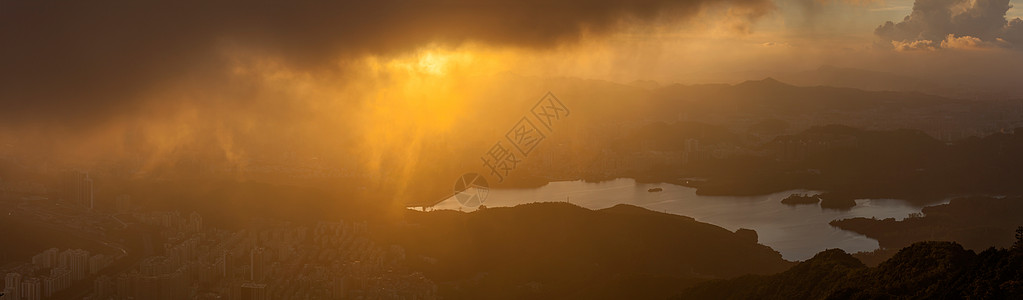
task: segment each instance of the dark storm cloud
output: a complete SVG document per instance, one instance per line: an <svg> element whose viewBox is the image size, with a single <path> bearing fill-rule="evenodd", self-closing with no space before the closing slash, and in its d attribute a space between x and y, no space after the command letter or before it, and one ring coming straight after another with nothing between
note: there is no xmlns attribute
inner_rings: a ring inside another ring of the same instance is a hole
<svg viewBox="0 0 1023 300"><path fill-rule="evenodd" d="M1017 48L1023 48L1023 23L1020 19L1006 20L1005 16L1007 11L1011 6L1007 0L916 0L911 14L902 21L897 23L889 21L879 26L874 32L884 43L898 46L927 44L934 45L957 45L955 37L966 37L978 39L993 46L1001 46Z"/></svg>
<svg viewBox="0 0 1023 300"><path fill-rule="evenodd" d="M762 7L767 0L639 0L558 1L544 0L309 1L303 0L279 1L42 1L0 0L0 117L9 121L49 117L67 122L95 119L113 112L128 111L143 104L140 99L153 89L173 80L213 81L228 72L227 61L222 54L223 47L236 47L278 59L293 67L307 70L321 68L340 58L400 51L430 42L454 44L469 40L500 46L545 47L577 39L584 32L601 33L609 30L625 18L685 17L712 3L722 3L739 7Z"/></svg>

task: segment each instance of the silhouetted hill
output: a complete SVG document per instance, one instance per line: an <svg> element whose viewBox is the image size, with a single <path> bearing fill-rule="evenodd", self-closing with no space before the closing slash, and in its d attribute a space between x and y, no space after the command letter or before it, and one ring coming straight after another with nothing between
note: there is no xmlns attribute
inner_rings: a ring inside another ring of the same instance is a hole
<svg viewBox="0 0 1023 300"><path fill-rule="evenodd" d="M777 91L783 91L783 90L795 88L795 86L781 82L771 77L768 77L761 80L749 80L732 86L739 89L751 90L756 91L768 91L772 90Z"/></svg>
<svg viewBox="0 0 1023 300"><path fill-rule="evenodd" d="M749 274L768 274L781 271L790 266L776 251L750 240L749 236L735 233L713 225L697 222L691 218L651 211L637 207L625 205L594 211L563 203L536 203L507 208L489 208L470 213L445 211L427 212L407 212L406 221L411 224L395 235L396 242L404 246L413 268L420 269L433 280L442 284L441 294L447 298L552 298L581 297L618 298L632 295L636 298L662 298L678 292L684 287L706 278L723 278ZM633 285L637 281L649 282L645 285ZM643 286L648 290L635 290Z"/></svg>
<svg viewBox="0 0 1023 300"><path fill-rule="evenodd" d="M802 86L826 86L845 87L876 91L912 91L925 92L935 88L937 84L920 79L891 73L851 68L845 68L828 65L823 65L816 69L775 75L785 81Z"/></svg>
<svg viewBox="0 0 1023 300"><path fill-rule="evenodd" d="M685 149L685 143L687 139L698 139L704 146L724 143L733 145L741 141L741 136L722 126L696 122L677 122L671 123L655 122L635 129L623 138L613 143L614 149L622 153L628 153L634 151L652 150L659 151L681 151Z"/></svg>
<svg viewBox="0 0 1023 300"><path fill-rule="evenodd" d="M699 187L699 193L711 195L744 194L760 194L801 188L833 191L825 199L866 197L879 196L913 198L924 198L939 195L944 191L932 191L918 187L930 184L922 171L946 164L950 148L920 131L912 130L894 130L884 131L864 130L841 125L828 125L811 128L797 134L780 136L762 146L774 155L767 157L747 157L740 163L728 164L718 163L711 180Z"/></svg>
<svg viewBox="0 0 1023 300"><path fill-rule="evenodd" d="M780 274L765 276L746 276L733 279L708 282L686 290L677 298L684 299L969 299L1017 299L1023 295L1023 250L988 249L978 254L951 242L920 242L903 249L893 257L874 268L868 268L851 256L837 249L828 250Z"/></svg>
<svg viewBox="0 0 1023 300"><path fill-rule="evenodd" d="M632 215L633 216L662 216L666 214L662 213L649 210L648 209L632 205L624 204L618 204L611 207L597 210L595 211L607 214ZM691 221L695 222L695 219L687 216L669 215L673 218L682 218Z"/></svg>
<svg viewBox="0 0 1023 300"><path fill-rule="evenodd" d="M729 280L718 280L701 284L684 292L682 298L687 299L821 299L827 297L829 293L843 285L850 273L867 268L860 261L839 249L831 249L819 253L809 260L800 263L788 270L779 274L767 276L745 276Z"/></svg>
<svg viewBox="0 0 1023 300"><path fill-rule="evenodd" d="M954 198L950 203L922 208L923 216L896 220L892 218L878 220L863 217L831 221L833 226L859 233L878 240L881 248L897 249L915 242L928 240L955 241L970 249L979 250L991 247L1007 247L1013 244L1013 232L1019 224L1023 224L1023 198L1018 197L1000 198L977 197Z"/></svg>
<svg viewBox="0 0 1023 300"><path fill-rule="evenodd" d="M897 198L910 200L922 204L928 204L954 194L1023 194L1023 186L1019 185L1017 178L1023 177L1023 158L1017 154L1023 152L1023 134L1000 133L981 138L966 139L955 143L943 143L917 130L864 130L841 125L829 125L811 128L797 134L780 136L763 146L775 154L771 157L742 157L715 162L713 169L703 170L710 180L698 187L701 194L721 195L761 194L802 188L829 191L851 198Z"/></svg>
<svg viewBox="0 0 1023 300"><path fill-rule="evenodd" d="M953 83L912 77L892 73L852 68L845 68L828 65L824 65L816 69L799 72L776 74L775 77L798 86L828 86L854 88L872 91L891 91L918 92L956 98L962 98L1020 96L1016 93L998 92L1006 89L1003 87L993 87L981 88L958 82Z"/></svg>
<svg viewBox="0 0 1023 300"><path fill-rule="evenodd" d="M662 86L657 81L649 80L636 80L630 83L629 84L629 85L646 89L654 89L659 88Z"/></svg>
<svg viewBox="0 0 1023 300"><path fill-rule="evenodd" d="M953 103L961 101L913 92L871 91L849 88L823 86L803 87L790 85L771 78L756 81L748 81L734 85L715 84L711 85L672 85L654 91L654 97L659 100L659 107L664 108L669 112L683 111L688 113L753 114L764 116L793 116L809 112L825 113L837 110L847 113L869 110L876 111L888 111L909 109Z"/></svg>

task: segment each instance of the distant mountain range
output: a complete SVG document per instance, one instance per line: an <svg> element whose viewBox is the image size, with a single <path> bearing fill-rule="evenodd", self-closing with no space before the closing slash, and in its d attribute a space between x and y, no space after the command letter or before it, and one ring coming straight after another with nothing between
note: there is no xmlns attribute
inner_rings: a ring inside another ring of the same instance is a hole
<svg viewBox="0 0 1023 300"><path fill-rule="evenodd" d="M870 91L856 88L825 86L797 86L769 77L761 80L752 80L733 85L718 84L698 85L672 85L654 91L657 99L691 105L688 109L712 108L716 111L758 113L821 113L836 109L845 112L869 110L899 109L961 102L956 100L909 91Z"/></svg>
<svg viewBox="0 0 1023 300"><path fill-rule="evenodd" d="M1014 98L1023 96L1023 92L1018 87L993 85L985 86L980 86L957 82L924 79L884 72L824 65L816 69L798 72L782 73L773 76L779 80L800 86L826 86L854 88L872 91L910 91L955 98L969 99Z"/></svg>
<svg viewBox="0 0 1023 300"><path fill-rule="evenodd" d="M711 76L711 82L734 82L734 78L744 78L750 80L758 80L765 77L770 77L789 84L804 87L825 86L861 89L867 91L919 92L933 95L960 99L983 100L993 99L998 100L1023 98L1023 88L1010 79L998 81L984 81L979 77L969 77L957 79L943 78L936 76L915 76L896 73L830 65L823 65L818 68L800 71L776 72L753 71L730 74L726 76ZM631 86L652 90L671 85L649 80L638 80L627 84Z"/></svg>

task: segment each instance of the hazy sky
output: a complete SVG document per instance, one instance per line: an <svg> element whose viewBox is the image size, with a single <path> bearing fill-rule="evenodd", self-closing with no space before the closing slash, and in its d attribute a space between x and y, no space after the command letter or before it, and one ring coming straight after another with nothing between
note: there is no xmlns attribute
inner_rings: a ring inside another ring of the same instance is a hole
<svg viewBox="0 0 1023 300"><path fill-rule="evenodd" d="M463 104L484 101L476 95L502 89L517 90L480 79L508 72L525 76L564 76L627 82L645 78L665 83L734 82L782 73L813 69L823 64L879 70L956 81L1015 82L1023 69L1023 21L1016 19L1023 13L1005 0L918 0L914 1L826 0L594 0L442 0L410 1L95 1L81 2L0 0L0 138L87 157L89 153L145 153L151 162L186 148L212 149L228 159L241 159L253 148L287 145L360 155L373 168L389 157L416 151L425 137L449 133Z"/></svg>
<svg viewBox="0 0 1023 300"><path fill-rule="evenodd" d="M231 70L272 63L290 71L323 76L323 71L340 77L368 57L390 59L426 49L500 56L507 63L481 71L511 71L528 75L565 75L626 81L641 79L694 82L749 79L739 75L730 78L718 74L809 69L823 63L882 68L892 52L933 51L944 49L1019 49L1023 41L1023 24L1010 21L1022 14L1006 0L929 0L905 1L840 0L526 1L419 1L409 5L406 1L342 1L326 4L315 1L266 1L255 4L239 1L100 1L89 3L2 0L0 4L0 80L0 104L7 120L54 114L71 121L95 111L132 109L133 103L152 101L167 88L190 80L209 82L237 76ZM880 29L888 20L895 23Z"/></svg>

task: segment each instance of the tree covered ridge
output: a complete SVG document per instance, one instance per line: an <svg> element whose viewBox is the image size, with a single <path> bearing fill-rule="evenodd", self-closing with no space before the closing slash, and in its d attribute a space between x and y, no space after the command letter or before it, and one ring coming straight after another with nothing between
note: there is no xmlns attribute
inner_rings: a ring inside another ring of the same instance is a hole
<svg viewBox="0 0 1023 300"><path fill-rule="evenodd" d="M957 243L928 241L915 243L901 250L893 257L873 268L867 267L850 255L839 249L826 250L782 273L763 276L753 275L724 280L715 280L701 284L686 290L675 299L1011 299L1023 297L1023 248L1000 249L990 248L979 253L965 249Z"/></svg>

